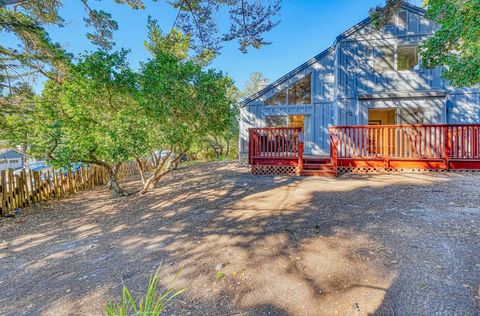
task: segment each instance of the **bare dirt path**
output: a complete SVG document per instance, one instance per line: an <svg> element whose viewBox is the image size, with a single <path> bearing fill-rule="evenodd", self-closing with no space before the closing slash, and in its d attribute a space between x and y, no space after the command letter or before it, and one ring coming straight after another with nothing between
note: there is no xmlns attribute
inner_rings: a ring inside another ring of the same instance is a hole
<svg viewBox="0 0 480 316"><path fill-rule="evenodd" d="M175 286L190 288L181 298L169 307L169 315L480 315L480 174L347 175L336 179L252 176L232 162L220 162L199 165L178 170L163 181L164 186L142 197L112 198L105 189L96 189L61 201L26 210L16 219L0 219L0 315L101 315L104 302L120 295L122 282L136 293L143 293L149 275L162 261L163 285L167 287L172 276L181 269L182 274L175 282ZM132 189L137 183L132 180L128 184Z"/></svg>

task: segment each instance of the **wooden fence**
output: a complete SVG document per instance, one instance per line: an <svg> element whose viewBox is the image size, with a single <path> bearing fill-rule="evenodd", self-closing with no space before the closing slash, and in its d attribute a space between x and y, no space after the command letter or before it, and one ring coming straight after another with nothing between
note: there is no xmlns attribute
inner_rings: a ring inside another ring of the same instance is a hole
<svg viewBox="0 0 480 316"><path fill-rule="evenodd" d="M91 166L87 167L82 167L76 171L69 171L65 173L54 169L44 172L28 170L20 170L19 174L15 174L12 169L0 171L0 215L4 216L14 211L18 208L29 206L39 202L61 197L69 196L83 190L92 188L99 185L103 185L107 184L108 180L107 172L104 168L96 166ZM138 169L134 163L128 163L121 166L118 175L119 180L138 173Z"/></svg>

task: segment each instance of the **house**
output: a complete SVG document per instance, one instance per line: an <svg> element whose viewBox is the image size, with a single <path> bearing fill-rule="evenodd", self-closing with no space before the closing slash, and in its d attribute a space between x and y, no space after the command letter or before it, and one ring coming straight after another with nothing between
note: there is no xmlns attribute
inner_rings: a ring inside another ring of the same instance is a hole
<svg viewBox="0 0 480 316"><path fill-rule="evenodd" d="M15 170L19 169L24 168L25 162L25 155L22 153L18 151L10 149L5 149L1 151L0 152L0 170L4 170L11 169Z"/></svg>
<svg viewBox="0 0 480 316"><path fill-rule="evenodd" d="M399 168L448 169L452 167L451 163L462 154L471 160L480 159L480 136L475 125L480 123L480 90L472 88L455 89L442 76L442 67L427 69L422 67L418 45L437 30L437 25L425 17L425 10L405 2L397 15L381 30L376 30L369 17L338 36L333 45L242 102L240 120L240 159L249 162L253 170L268 173L292 170L285 167L303 168L302 164L337 164L334 171L341 167L350 168L392 168L390 161ZM460 130L462 124L470 124L467 131ZM466 141L470 143L456 147L455 142ZM457 164L459 168L475 166ZM302 161L298 161L298 155L303 155ZM403 166L396 160L405 160ZM299 145L304 148L299 152Z"/></svg>

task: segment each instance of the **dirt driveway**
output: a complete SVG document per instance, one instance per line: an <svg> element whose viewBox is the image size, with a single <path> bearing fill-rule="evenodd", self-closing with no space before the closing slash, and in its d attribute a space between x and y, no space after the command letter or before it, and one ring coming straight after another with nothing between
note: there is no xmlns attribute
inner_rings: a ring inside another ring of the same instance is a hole
<svg viewBox="0 0 480 316"><path fill-rule="evenodd" d="M0 315L101 315L104 302L120 295L122 282L137 293L143 293L148 276L162 261L164 286L178 270L183 271L174 285L189 288L169 309L169 315L480 315L480 174L347 175L336 179L252 176L232 162L220 162L199 165L178 170L163 182L164 186L143 197L112 198L105 189L92 190L58 202L26 210L16 219L0 219ZM132 188L137 183L132 179L128 184Z"/></svg>

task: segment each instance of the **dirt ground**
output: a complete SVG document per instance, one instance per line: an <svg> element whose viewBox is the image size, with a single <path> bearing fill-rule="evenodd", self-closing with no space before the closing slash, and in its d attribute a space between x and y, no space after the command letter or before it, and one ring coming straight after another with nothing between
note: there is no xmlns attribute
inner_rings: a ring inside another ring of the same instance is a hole
<svg viewBox="0 0 480 316"><path fill-rule="evenodd" d="M18 218L0 220L0 315L102 315L104 302L119 297L122 284L142 295L149 276L161 263L162 286L188 287L187 291L168 307L167 315L480 315L480 174L449 174L350 175L334 178L267 177L253 176L233 162L216 162L183 168L166 177L161 187L144 196L113 197L103 188L81 193L73 197L24 210ZM131 178L125 185L131 190L139 183ZM180 276L171 281L179 270Z"/></svg>

